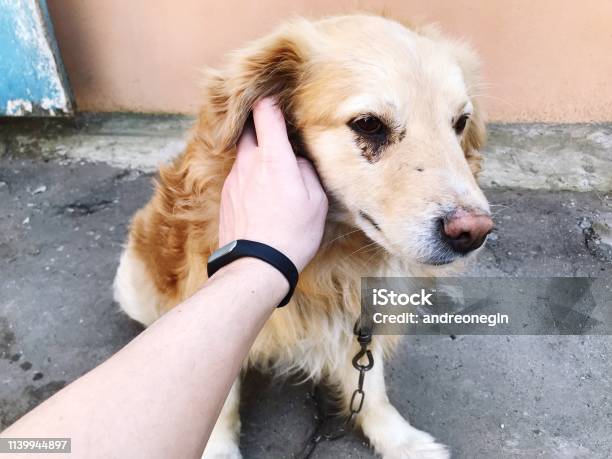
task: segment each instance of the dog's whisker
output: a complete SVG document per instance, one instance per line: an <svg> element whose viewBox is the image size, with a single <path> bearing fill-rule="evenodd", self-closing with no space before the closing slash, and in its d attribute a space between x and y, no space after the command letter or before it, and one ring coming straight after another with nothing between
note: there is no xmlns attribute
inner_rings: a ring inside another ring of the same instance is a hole
<svg viewBox="0 0 612 459"><path fill-rule="evenodd" d="M374 246L378 246L380 245L376 242L372 242L372 243L367 244L356 250L350 254L350 256L355 255L365 250Z"/></svg>
<svg viewBox="0 0 612 459"><path fill-rule="evenodd" d="M355 228L354 230L344 233L326 242L322 247L326 247L339 240L346 237L351 235L363 231L359 228Z"/></svg>
<svg viewBox="0 0 612 459"><path fill-rule="evenodd" d="M368 264L369 264L372 259L381 251L382 247L375 247L373 251L372 249L372 255L366 259L365 263Z"/></svg>

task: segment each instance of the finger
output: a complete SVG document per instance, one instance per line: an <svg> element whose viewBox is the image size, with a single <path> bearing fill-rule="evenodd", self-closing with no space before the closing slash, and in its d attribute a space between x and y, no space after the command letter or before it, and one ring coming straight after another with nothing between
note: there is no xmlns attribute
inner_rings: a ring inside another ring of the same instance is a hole
<svg viewBox="0 0 612 459"><path fill-rule="evenodd" d="M282 113L275 100L271 98L265 98L258 101L253 108L253 116L258 145L263 155L269 157L280 160L287 159L296 159L288 139L285 121Z"/></svg>
<svg viewBox="0 0 612 459"><path fill-rule="evenodd" d="M255 133L255 129L251 117L246 122L237 144L237 151L251 151L257 148L257 141Z"/></svg>
<svg viewBox="0 0 612 459"><path fill-rule="evenodd" d="M311 162L304 158L300 157L297 161L298 166L302 179L310 197L313 198L317 196L324 195L324 192L317 173L314 167Z"/></svg>
<svg viewBox="0 0 612 459"><path fill-rule="evenodd" d="M257 148L257 143L254 126L251 118L246 123L237 144L236 160L236 164L250 163L249 159L252 159Z"/></svg>

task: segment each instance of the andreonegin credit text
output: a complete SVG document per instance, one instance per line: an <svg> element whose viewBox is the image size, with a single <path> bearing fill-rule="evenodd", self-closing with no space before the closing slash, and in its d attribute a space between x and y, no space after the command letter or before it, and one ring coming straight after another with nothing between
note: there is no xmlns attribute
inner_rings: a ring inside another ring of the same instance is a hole
<svg viewBox="0 0 612 459"><path fill-rule="evenodd" d="M436 313L421 314L414 312L382 312L378 311L371 315L375 324L446 324L483 325L493 327L499 324L509 324L509 318L507 314L496 313L494 314L484 314ZM425 289L420 289L419 293L396 293L395 291L386 289L372 289L372 306L426 306L435 307L432 297L434 293L427 293Z"/></svg>

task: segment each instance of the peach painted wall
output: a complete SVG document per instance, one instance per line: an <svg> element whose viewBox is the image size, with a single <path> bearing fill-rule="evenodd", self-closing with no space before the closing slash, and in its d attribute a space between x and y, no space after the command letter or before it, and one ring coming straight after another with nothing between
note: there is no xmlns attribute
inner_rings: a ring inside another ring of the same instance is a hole
<svg viewBox="0 0 612 459"><path fill-rule="evenodd" d="M217 64L223 54L266 32L283 19L295 14L317 16L354 11L378 11L419 22L438 22L449 35L468 38L481 55L488 87L485 103L490 119L498 121L539 121L562 122L587 121L612 121L612 0L602 0L390 0L386 1L274 0L48 0L60 46L80 110L97 111L194 112L199 102L198 76L200 67Z"/></svg>

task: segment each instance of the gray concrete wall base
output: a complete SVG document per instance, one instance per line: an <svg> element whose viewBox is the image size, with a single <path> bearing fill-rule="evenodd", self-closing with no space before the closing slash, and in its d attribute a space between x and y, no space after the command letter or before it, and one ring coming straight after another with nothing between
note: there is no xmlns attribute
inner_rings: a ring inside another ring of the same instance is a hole
<svg viewBox="0 0 612 459"><path fill-rule="evenodd" d="M486 187L501 187L554 190L593 191L612 191L612 125L590 124L559 125L541 124L492 124L489 129L489 141L484 154L485 159L483 172L480 178L481 183Z"/></svg>
<svg viewBox="0 0 612 459"><path fill-rule="evenodd" d="M488 188L519 188L548 190L599 191L603 192L612 190L612 124L490 124L489 129L489 141L484 152L484 170L480 177L481 184ZM0 155L7 150L30 157L60 158L68 162L103 162L115 167L151 172L157 169L158 165L168 161L182 150L193 120L186 116L107 115L85 115L68 122L30 121L6 122L0 125Z"/></svg>

